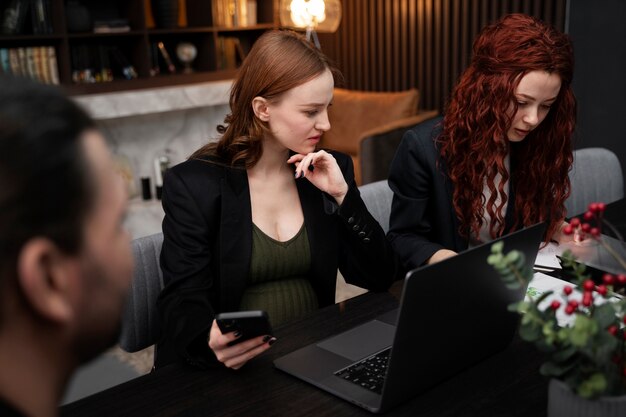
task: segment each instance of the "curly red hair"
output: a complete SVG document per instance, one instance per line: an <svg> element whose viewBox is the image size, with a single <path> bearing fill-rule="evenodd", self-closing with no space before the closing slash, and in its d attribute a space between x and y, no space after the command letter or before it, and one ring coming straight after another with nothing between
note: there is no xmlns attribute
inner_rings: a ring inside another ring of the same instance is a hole
<svg viewBox="0 0 626 417"><path fill-rule="evenodd" d="M496 206L495 178L498 173L503 176L498 188L502 193L505 181L510 180L515 192L515 202L507 202L515 206L515 220L511 230L541 221L548 221L546 237L550 239L559 228L565 216L564 202L570 193L569 171L573 160L571 138L575 126L576 104L571 85L574 63L572 44L566 35L532 17L520 14L512 14L483 29L474 42L472 61L460 78L447 106L438 145L453 185L453 206L460 222L459 232L466 238L470 234L477 237L483 222L483 206L492 219L488 229L492 238L502 235L505 227L503 206L507 198ZM504 161L512 146L507 137L517 106L515 91L522 77L527 73L537 70L558 74L561 80L561 87L557 98L543 122L521 142L515 145L515 152L511 152L511 166L515 167L513 178L507 171ZM493 194L489 201L483 201L484 180Z"/></svg>

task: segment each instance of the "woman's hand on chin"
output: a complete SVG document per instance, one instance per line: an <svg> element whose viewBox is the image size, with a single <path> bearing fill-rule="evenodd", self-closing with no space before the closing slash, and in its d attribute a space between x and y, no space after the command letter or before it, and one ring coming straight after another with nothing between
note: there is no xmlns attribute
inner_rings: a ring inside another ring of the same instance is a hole
<svg viewBox="0 0 626 417"><path fill-rule="evenodd" d="M306 154L295 154L290 157L287 162L296 166L295 174L295 178L300 178L305 177L320 190L334 197L338 204L341 205L348 190L348 186L338 165L334 157L324 150Z"/></svg>

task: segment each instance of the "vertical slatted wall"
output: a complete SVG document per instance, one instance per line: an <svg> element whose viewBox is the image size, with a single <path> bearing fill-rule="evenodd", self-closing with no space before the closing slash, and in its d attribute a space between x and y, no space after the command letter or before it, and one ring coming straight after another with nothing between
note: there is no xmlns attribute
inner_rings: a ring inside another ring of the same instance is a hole
<svg viewBox="0 0 626 417"><path fill-rule="evenodd" d="M441 109L458 76L468 64L474 37L483 26L496 20L507 13L520 12L535 16L563 31L565 24L566 0L342 0L343 16L338 32L331 34L320 34L322 50L330 56L343 72L345 79L345 88L372 91L398 91L414 87L420 90L420 107L424 109Z"/></svg>

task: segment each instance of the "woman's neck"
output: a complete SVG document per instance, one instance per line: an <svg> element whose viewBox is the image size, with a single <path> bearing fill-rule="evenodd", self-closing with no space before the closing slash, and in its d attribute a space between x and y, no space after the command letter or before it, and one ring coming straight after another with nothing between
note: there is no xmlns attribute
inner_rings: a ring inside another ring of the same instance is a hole
<svg viewBox="0 0 626 417"><path fill-rule="evenodd" d="M268 140L264 142L263 152L261 157L254 167L248 170L251 172L258 175L276 175L276 174L292 170L286 162L289 157L289 150L281 146L277 146Z"/></svg>

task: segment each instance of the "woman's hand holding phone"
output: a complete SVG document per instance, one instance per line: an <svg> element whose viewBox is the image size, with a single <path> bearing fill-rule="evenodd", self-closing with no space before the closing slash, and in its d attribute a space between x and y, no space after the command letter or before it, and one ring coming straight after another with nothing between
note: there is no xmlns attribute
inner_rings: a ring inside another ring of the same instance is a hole
<svg viewBox="0 0 626 417"><path fill-rule="evenodd" d="M209 348L213 351L217 359L227 367L236 370L242 367L246 362L259 355L271 347L276 340L272 335L260 335L241 342L236 341L242 336L241 332L236 331L223 333L217 323L217 320L214 320L209 334L208 343Z"/></svg>

